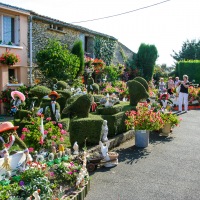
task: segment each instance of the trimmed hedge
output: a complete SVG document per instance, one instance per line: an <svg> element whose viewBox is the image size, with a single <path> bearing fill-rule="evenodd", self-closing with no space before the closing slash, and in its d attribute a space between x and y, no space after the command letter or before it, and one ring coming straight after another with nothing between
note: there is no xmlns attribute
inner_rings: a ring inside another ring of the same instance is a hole
<svg viewBox="0 0 200 200"><path fill-rule="evenodd" d="M102 115L102 117L105 121L106 119L108 123L108 137L112 137L119 134L126 132L126 129L125 122L124 122L126 117L125 112L119 112L119 113L112 115Z"/></svg>
<svg viewBox="0 0 200 200"><path fill-rule="evenodd" d="M102 95L93 95L94 99L94 103L95 101L96 103L101 101L99 100L106 96Z"/></svg>
<svg viewBox="0 0 200 200"><path fill-rule="evenodd" d="M135 80L142 84L145 88L147 92L149 91L149 87L147 81L142 77L135 77L134 80Z"/></svg>
<svg viewBox="0 0 200 200"><path fill-rule="evenodd" d="M97 107L96 112L98 113L96 114L103 115L112 115L122 111L122 107L123 109L122 105L118 104L116 105L115 105L111 107L100 107L102 106Z"/></svg>
<svg viewBox="0 0 200 200"><path fill-rule="evenodd" d="M200 60L193 60L189 61L182 61L178 62L177 67L178 72L178 76L182 79L182 78L184 74L188 75L190 81L195 80L195 84L196 83L200 84Z"/></svg>
<svg viewBox="0 0 200 200"><path fill-rule="evenodd" d="M85 139L87 138L86 145L88 146L97 145L101 139L101 128L103 123L103 119L99 116L90 114L89 117L85 118L76 118L72 120L71 119L70 126L70 130L69 128L70 134L70 140L72 147L74 143L76 140L79 146L80 147L84 147L85 143Z"/></svg>
<svg viewBox="0 0 200 200"><path fill-rule="evenodd" d="M20 127L16 130L19 136L21 136L22 133L22 129L27 125L31 125L32 123L33 122L26 121L22 121L19 119L15 119L13 123L14 123L14 126L18 126Z"/></svg>
<svg viewBox="0 0 200 200"><path fill-rule="evenodd" d="M71 91L60 90L56 90L56 91L60 96L61 97L56 100L59 104L60 106L60 111L62 114L62 111L65 107L67 100L68 99L72 96L72 95Z"/></svg>

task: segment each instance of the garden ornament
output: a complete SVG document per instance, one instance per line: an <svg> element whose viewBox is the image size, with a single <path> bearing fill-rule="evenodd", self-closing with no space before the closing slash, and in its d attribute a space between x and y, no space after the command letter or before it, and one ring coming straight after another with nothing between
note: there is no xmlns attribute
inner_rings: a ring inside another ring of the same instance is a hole
<svg viewBox="0 0 200 200"><path fill-rule="evenodd" d="M104 120L103 122L101 131L102 139L103 142L107 142L108 141L107 134L108 136L108 131L107 120Z"/></svg>
<svg viewBox="0 0 200 200"><path fill-rule="evenodd" d="M73 153L74 155L78 155L79 153L79 147L77 143L77 141L76 141L73 146L74 152Z"/></svg>
<svg viewBox="0 0 200 200"><path fill-rule="evenodd" d="M100 141L99 140L99 144L101 148L101 152L103 157L103 161L105 161L105 162L104 166L107 167L113 167L117 165L118 164L118 160L116 160L114 161L116 162L110 161L111 160L109 155L108 150L110 143L108 142L105 143L105 145Z"/></svg>
<svg viewBox="0 0 200 200"><path fill-rule="evenodd" d="M10 122L4 122L0 124L0 150L1 148L0 154L2 158L0 158L0 165L2 168L2 170L0 170L0 178L1 180L1 175L7 171L8 170L14 170L18 167L25 163L27 159L29 160L31 159L27 147L23 141L18 137L16 130L18 127L19 126L15 126ZM12 146L14 143L15 141L19 146L19 147L23 149L25 151L20 151L10 156L9 155L9 150Z"/></svg>
<svg viewBox="0 0 200 200"><path fill-rule="evenodd" d="M10 111L10 115L13 116L14 116L14 115L17 111L20 104L25 101L25 97L24 94L18 91L12 91L11 94L12 100L11 102L12 106Z"/></svg>
<svg viewBox="0 0 200 200"><path fill-rule="evenodd" d="M40 200L41 199L39 195L40 191L40 189L36 190L35 193L34 191L32 196L36 199L34 200Z"/></svg>

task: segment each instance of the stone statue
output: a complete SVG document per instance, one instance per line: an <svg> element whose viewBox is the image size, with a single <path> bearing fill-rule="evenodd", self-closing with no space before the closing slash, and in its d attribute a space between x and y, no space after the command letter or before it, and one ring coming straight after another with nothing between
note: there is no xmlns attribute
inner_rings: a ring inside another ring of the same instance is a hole
<svg viewBox="0 0 200 200"><path fill-rule="evenodd" d="M76 141L73 146L74 152L73 153L74 155L78 155L79 153L79 147L77 143L77 141Z"/></svg>
<svg viewBox="0 0 200 200"><path fill-rule="evenodd" d="M104 142L108 141L107 134L108 136L108 131L107 120L104 120L102 126L101 132L102 138L102 142Z"/></svg>

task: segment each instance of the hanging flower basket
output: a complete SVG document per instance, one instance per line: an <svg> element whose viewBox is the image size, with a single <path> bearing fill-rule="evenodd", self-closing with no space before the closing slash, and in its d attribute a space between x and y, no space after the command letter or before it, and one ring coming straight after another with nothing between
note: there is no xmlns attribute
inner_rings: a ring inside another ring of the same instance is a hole
<svg viewBox="0 0 200 200"><path fill-rule="evenodd" d="M16 54L9 52L11 51L6 51L0 58L0 63L10 66L15 64L20 61L20 57L18 55L14 55Z"/></svg>

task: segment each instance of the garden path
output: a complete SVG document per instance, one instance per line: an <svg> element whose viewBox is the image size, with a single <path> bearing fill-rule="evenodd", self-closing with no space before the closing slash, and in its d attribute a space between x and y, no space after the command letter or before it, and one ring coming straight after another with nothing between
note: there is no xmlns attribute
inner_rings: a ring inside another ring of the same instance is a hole
<svg viewBox="0 0 200 200"><path fill-rule="evenodd" d="M180 117L183 119L179 127L175 127L170 137L166 138L158 136L154 134L150 136L150 144L146 149L141 149L134 147L134 141L132 140L124 143L115 149L119 154L119 165L113 168L98 168L91 176L91 189L85 200L98 200L102 199L117 200L130 200L134 199L139 200L198 200L200 195L199 185L200 187L200 169L199 165L200 161L200 128L199 124L200 120L200 110L192 110L187 113L182 114Z"/></svg>

